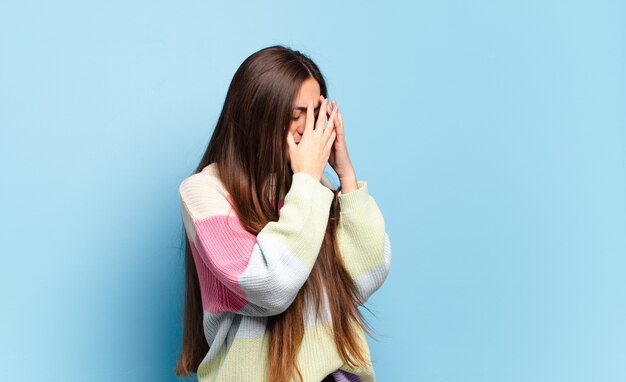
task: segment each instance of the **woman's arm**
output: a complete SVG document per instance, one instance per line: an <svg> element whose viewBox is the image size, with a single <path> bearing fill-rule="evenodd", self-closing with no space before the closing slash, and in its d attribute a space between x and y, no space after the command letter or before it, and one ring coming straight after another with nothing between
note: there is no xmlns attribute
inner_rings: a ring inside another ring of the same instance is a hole
<svg viewBox="0 0 626 382"><path fill-rule="evenodd" d="M290 190L285 196L278 220L269 222L256 236L246 231L234 213L230 213L227 199L216 187L200 177L191 177L182 182L179 189L185 227L191 243L210 272L209 277L215 277L222 286L214 287L210 294L212 310L231 311L246 315L267 316L278 314L287 309L308 277L322 245L334 193L313 177L305 173L294 173Z"/></svg>
<svg viewBox="0 0 626 382"><path fill-rule="evenodd" d="M374 199L369 193L367 181L358 181L356 190L345 193L340 191L338 197L341 209L337 237L340 251L346 267L355 282L364 303L383 283L389 273L391 264L391 246L388 234L386 233L384 218Z"/></svg>

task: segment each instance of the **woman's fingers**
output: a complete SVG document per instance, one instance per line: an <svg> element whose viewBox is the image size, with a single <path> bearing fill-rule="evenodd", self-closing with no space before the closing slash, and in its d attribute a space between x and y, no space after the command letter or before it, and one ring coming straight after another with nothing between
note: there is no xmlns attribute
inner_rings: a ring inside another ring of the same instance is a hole
<svg viewBox="0 0 626 382"><path fill-rule="evenodd" d="M327 114L330 116L332 112L336 109L336 102L334 99L329 105L329 107L327 109Z"/></svg>
<svg viewBox="0 0 626 382"><path fill-rule="evenodd" d="M334 109L330 114L330 116L328 120L328 124L326 126L325 137L323 138L327 139L331 132L335 130L336 118L336 113Z"/></svg>
<svg viewBox="0 0 626 382"><path fill-rule="evenodd" d="M339 124L342 130L343 128L343 120L340 113L338 107L337 110L337 114L338 126Z"/></svg>
<svg viewBox="0 0 626 382"><path fill-rule="evenodd" d="M339 139L343 139L342 138L344 134L344 127L343 122L340 111L338 107L334 101L334 109L336 112L335 121L335 125Z"/></svg>
<svg viewBox="0 0 626 382"><path fill-rule="evenodd" d="M310 136L313 131L313 129L315 121L314 113L313 102L309 102L307 106L305 125L303 136Z"/></svg>
<svg viewBox="0 0 626 382"><path fill-rule="evenodd" d="M327 109L327 116L329 116L330 118L331 113L337 108L336 101L336 100L331 101L333 102L329 102L326 111ZM323 96L320 96L320 99L323 99Z"/></svg>
<svg viewBox="0 0 626 382"><path fill-rule="evenodd" d="M344 133L343 125L343 121L337 104L336 100L332 100L331 104L327 108L327 113L331 118L334 114L333 120L333 124L337 135L339 139L343 139ZM329 122L330 124L330 117Z"/></svg>
<svg viewBox="0 0 626 382"><path fill-rule="evenodd" d="M334 111L339 111L336 101L337 100L333 100L331 104L328 108L327 106L327 113L329 117ZM340 123L341 125L343 121L338 119L339 118L335 118L335 126L338 126Z"/></svg>
<svg viewBox="0 0 626 382"><path fill-rule="evenodd" d="M330 152L332 149L333 144L335 140L336 134L335 130L333 129L332 133L331 133L329 138L325 145L325 149L330 155Z"/></svg>
<svg viewBox="0 0 626 382"><path fill-rule="evenodd" d="M325 123L326 121L326 116L327 118L326 111L327 99L325 99L321 104L319 109L317 122L315 128L316 132L318 130L323 133Z"/></svg>

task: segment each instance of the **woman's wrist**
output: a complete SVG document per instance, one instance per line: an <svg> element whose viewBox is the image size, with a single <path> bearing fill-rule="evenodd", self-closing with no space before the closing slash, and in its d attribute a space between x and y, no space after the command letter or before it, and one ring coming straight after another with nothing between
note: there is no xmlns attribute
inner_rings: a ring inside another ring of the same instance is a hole
<svg viewBox="0 0 626 382"><path fill-rule="evenodd" d="M345 194L354 191L358 189L358 185L357 183L356 176L352 175L351 176L347 176L343 178L340 178L340 181L342 194Z"/></svg>

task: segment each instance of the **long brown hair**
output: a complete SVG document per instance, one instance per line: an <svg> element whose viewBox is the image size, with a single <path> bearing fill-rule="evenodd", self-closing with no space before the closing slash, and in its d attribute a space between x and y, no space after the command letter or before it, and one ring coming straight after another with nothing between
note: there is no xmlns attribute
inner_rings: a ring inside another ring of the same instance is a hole
<svg viewBox="0 0 626 382"><path fill-rule="evenodd" d="M205 153L195 171L197 173L210 163L216 163L221 181L234 200L237 214L243 226L251 233L257 235L269 221L278 221L279 202L290 188L293 174L286 157L288 148L286 140L295 99L302 84L307 78L314 78L319 84L322 96L327 97L326 83L317 65L304 54L281 45L275 45L257 51L244 60L231 81L223 107ZM342 360L351 367L366 366L369 361L359 343L356 330L361 329L372 335L369 324L357 307L365 302L360 301L357 289L340 256L336 238L340 209L337 194L340 189L331 188L334 194L326 230L320 252L309 277L288 309L277 315L268 317L267 324L269 339L268 380L277 382L288 381L292 378L294 369L301 380L302 376L296 364L296 356L304 334L304 311L308 304L315 304L319 314L324 286L327 293L335 345ZM186 290L182 349L175 371L177 376L186 376L195 371L209 348L203 333L201 295L195 267L188 238L185 235ZM276 182L268 182L273 173Z"/></svg>

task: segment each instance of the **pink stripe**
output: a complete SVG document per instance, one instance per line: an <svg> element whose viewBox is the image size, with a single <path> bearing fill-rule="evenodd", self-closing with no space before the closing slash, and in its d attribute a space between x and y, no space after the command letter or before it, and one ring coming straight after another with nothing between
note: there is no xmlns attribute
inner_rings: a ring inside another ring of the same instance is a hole
<svg viewBox="0 0 626 382"><path fill-rule="evenodd" d="M243 291L238 284L239 277L247 267L256 242L256 236L247 231L236 216L216 215L205 219L201 219L194 222L196 233L196 243L190 243L199 278L201 290L203 308L211 313L218 313L226 311L237 312L243 308L248 302ZM228 195L227 200L236 211L232 196ZM279 210L285 204L282 198L279 202Z"/></svg>
<svg viewBox="0 0 626 382"><path fill-rule="evenodd" d="M199 251L193 242L190 242L192 252L198 275L201 292L202 304L204 309L210 313L219 313L227 311L236 312L246 305L246 300L236 294L221 283L208 269L204 262L200 257Z"/></svg>
<svg viewBox="0 0 626 382"><path fill-rule="evenodd" d="M217 215L194 222L196 230L196 241L191 249L195 248L195 255L200 261L196 260L203 297L203 305L206 310L212 313L218 313L224 311L238 312L246 303L245 294L238 284L238 279L247 266L252 252L256 243L256 236L246 231L236 216Z"/></svg>

